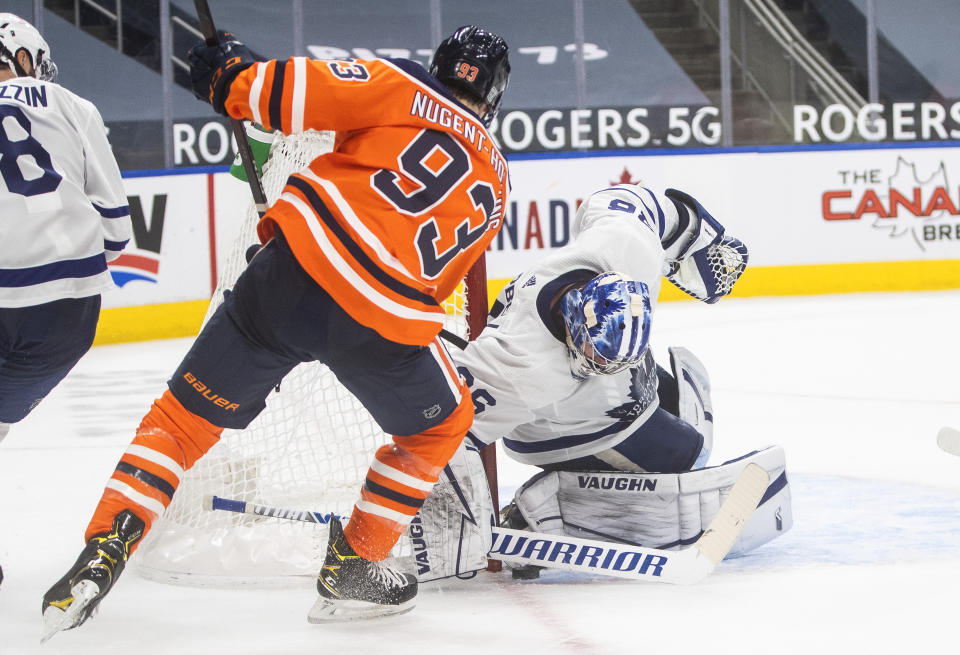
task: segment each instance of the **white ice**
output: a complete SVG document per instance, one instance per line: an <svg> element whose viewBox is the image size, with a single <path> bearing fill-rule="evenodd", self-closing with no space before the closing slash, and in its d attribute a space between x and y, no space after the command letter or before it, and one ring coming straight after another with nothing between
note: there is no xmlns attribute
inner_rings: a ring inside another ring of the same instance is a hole
<svg viewBox="0 0 960 655"><path fill-rule="evenodd" d="M422 590L413 613L358 624L310 625L304 619L316 593L309 585L283 590L219 590L169 586L143 580L131 567L103 603L99 615L77 630L66 631L39 647L41 596L73 563L82 546L82 532L105 483L138 422L191 341L185 339L94 348L59 387L0 444L0 559L5 575L0 591L0 654L280 654L569 653L577 655L619 653L956 653L960 581L960 460L937 449L935 436L942 425L960 426L957 373L960 368L960 291L769 299L729 299L711 307L691 302L662 304L655 319L654 340L658 356L671 344L687 346L705 362L713 378L717 436L713 464L773 442L784 446L793 490L794 529L746 557L726 561L705 581L690 588L548 571L537 581L513 581L508 573L484 573L476 580ZM534 470L500 458L501 495L505 497Z"/></svg>

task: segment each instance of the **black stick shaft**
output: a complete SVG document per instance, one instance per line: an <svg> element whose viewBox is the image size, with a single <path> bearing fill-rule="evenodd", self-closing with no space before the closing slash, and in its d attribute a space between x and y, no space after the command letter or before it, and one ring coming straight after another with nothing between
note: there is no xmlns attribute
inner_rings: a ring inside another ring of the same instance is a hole
<svg viewBox="0 0 960 655"><path fill-rule="evenodd" d="M251 190L258 214L262 217L267 207L267 201L256 168L252 151L246 135L243 123L240 119L230 118L231 127L236 141L239 155ZM218 40L216 30L207 0L194 0L199 22L207 45L212 46L218 44Z"/></svg>

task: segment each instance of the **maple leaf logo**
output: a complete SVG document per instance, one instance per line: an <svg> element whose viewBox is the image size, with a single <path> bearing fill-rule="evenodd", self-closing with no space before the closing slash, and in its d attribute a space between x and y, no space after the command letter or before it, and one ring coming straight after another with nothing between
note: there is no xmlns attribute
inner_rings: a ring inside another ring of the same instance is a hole
<svg viewBox="0 0 960 655"><path fill-rule="evenodd" d="M653 401L657 393L657 376L655 372L656 364L652 353L649 349L645 352L643 360L637 365L629 369L631 377L630 389L628 393L631 400L608 410L604 413L624 426L634 422Z"/></svg>
<svg viewBox="0 0 960 655"><path fill-rule="evenodd" d="M898 155L895 172L887 179L888 190L897 190L908 197L912 197L912 190L919 187L921 198L929 198L932 191L938 188L945 189L949 188L945 163L941 161L936 169L924 179L918 174L916 164L908 161ZM872 224L873 228L887 231L890 238L898 238L910 235L921 250L926 250L919 232L916 221L930 222L949 217L949 212L943 208L925 216L911 216L904 221L897 217L875 217ZM889 191L886 195L878 197L886 199L886 206L891 206Z"/></svg>
<svg viewBox="0 0 960 655"><path fill-rule="evenodd" d="M643 368L638 366L630 369L631 377L631 388L629 394L631 400L606 411L606 415L614 419L619 423L627 425L633 422L640 416L647 405L643 403L640 391L643 386L641 382L641 378L646 372Z"/></svg>
<svg viewBox="0 0 960 655"><path fill-rule="evenodd" d="M633 180L631 174L625 166L618 180L612 180L608 183L612 185L623 184L633 184L637 185L641 184L641 179Z"/></svg>

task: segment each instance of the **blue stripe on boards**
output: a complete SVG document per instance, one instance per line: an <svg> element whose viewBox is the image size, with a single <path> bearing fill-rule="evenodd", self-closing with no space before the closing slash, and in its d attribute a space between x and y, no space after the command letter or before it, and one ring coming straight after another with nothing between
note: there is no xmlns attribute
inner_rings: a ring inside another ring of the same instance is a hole
<svg viewBox="0 0 960 655"><path fill-rule="evenodd" d="M156 283L156 280L148 276L124 271L111 270L110 273L114 282L118 287L122 287L129 282L134 281L143 281L152 283Z"/></svg>

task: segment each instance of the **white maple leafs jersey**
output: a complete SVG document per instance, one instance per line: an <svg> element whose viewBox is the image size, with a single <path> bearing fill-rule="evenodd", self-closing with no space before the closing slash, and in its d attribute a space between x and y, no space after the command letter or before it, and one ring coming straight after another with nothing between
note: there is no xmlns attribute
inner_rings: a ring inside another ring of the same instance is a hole
<svg viewBox="0 0 960 655"><path fill-rule="evenodd" d="M653 310L665 269L664 242L683 228L673 201L646 188L633 185L618 185L592 194L580 208L571 227L571 242L516 277L498 296L485 329L463 352L453 353L459 369L470 386L475 404L475 419L468 435L485 446L501 438L507 454L521 462L536 465L559 462L594 454L615 446L640 427L658 407L656 366L649 347L640 365L612 375L597 375L578 382L571 374L562 325L552 319L551 303L566 285L591 279L602 272L616 271L648 285Z"/></svg>
<svg viewBox="0 0 960 655"><path fill-rule="evenodd" d="M25 307L60 299L93 296L114 287L106 263L117 257L132 236L129 209L118 166L110 148L102 118L93 104L59 85L27 77L17 77L0 83L0 272L0 307Z"/></svg>

